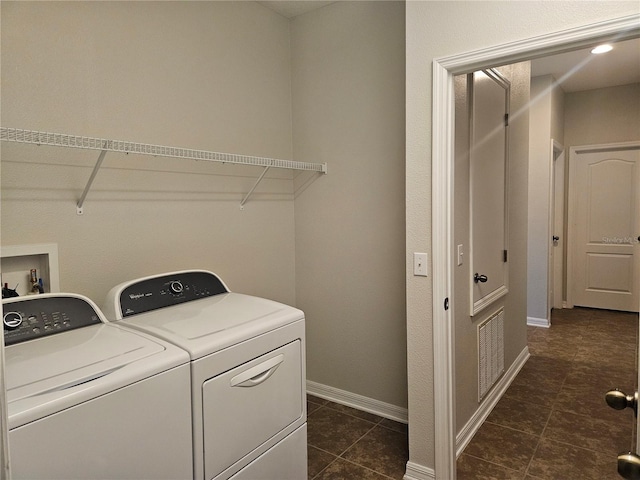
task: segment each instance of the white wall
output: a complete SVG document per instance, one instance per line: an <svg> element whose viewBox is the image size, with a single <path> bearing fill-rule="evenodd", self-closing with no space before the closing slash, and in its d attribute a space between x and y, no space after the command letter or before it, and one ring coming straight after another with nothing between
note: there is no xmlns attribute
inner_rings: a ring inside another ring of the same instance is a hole
<svg viewBox="0 0 640 480"><path fill-rule="evenodd" d="M431 66L434 59L528 38L612 18L639 13L638 2L576 2L572 1L496 2L427 2L413 1L406 4L407 78L406 103L407 140L406 179L407 208L406 213L407 252L431 251L431 113L432 78ZM409 394L409 418L410 462L425 468L433 468L435 447L433 408L432 289L431 278L412 277L410 258L407 258L407 311Z"/></svg>
<svg viewBox="0 0 640 480"><path fill-rule="evenodd" d="M548 264L550 239L552 234L549 229L550 190L552 178L553 159L551 158L552 140L563 143L563 103L564 93L551 75L531 78L531 86L530 125L528 215L528 277L527 316L532 323L539 324L549 320L550 307L548 303L549 277ZM560 283L556 288L563 288Z"/></svg>
<svg viewBox="0 0 640 480"><path fill-rule="evenodd" d="M297 305L305 311L307 320L307 367L309 380L406 408L406 334L404 260L404 83L405 63L404 2L339 2L292 20L293 120L294 155L308 161L329 163L329 173L325 178L307 183L305 175L298 178L295 205Z"/></svg>
<svg viewBox="0 0 640 480"><path fill-rule="evenodd" d="M2 2L2 126L288 159L292 157L289 22L285 18L253 2ZM272 169L242 212L238 203L253 184L261 169L108 153L85 204L84 216L76 216L75 206L99 153L2 143L2 245L54 242L59 245L61 289L88 295L100 304L110 286L139 276L186 268L205 268L219 273L232 290L295 303L294 207L292 173Z"/></svg>

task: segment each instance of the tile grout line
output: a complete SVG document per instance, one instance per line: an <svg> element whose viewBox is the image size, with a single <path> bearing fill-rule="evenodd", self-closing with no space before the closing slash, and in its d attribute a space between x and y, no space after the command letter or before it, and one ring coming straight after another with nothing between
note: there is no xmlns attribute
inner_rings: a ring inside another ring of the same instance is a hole
<svg viewBox="0 0 640 480"><path fill-rule="evenodd" d="M572 359L568 361L571 363L571 367L568 372L564 377L556 395L551 403L551 409L549 413L549 416L542 429L538 438L538 442L533 452L525 470L525 476L522 478L526 478L529 474L529 470L533 461L537 454L541 444L544 437L544 432L546 431L556 406L560 393L565 385L569 376L571 372L575 367L575 360L577 353L575 353ZM580 334L580 342L578 342L578 349L583 338L582 334Z"/></svg>
<svg viewBox="0 0 640 480"><path fill-rule="evenodd" d="M339 459L380 475L387 479L394 480L390 477L382 473L348 459L342 456L348 451L356 445L361 440L379 426L387 430L402 434L404 433L398 431L380 424L386 419L377 415L375 416L380 418L375 422L359 417L338 409L332 408L327 402L314 410L313 413L325 407L331 410L371 424L371 427L362 435L358 438L343 451L338 455L318 447L312 444L308 443L308 445L330 455L336 457L331 461L310 480L314 480L320 478L320 475ZM318 405L315 402L314 405Z"/></svg>
<svg viewBox="0 0 640 480"><path fill-rule="evenodd" d="M367 432L362 435L343 451L339 456L339 458L343 458L344 460L348 460L342 456L352 448L361 440L373 430L377 425L373 425ZM352 462L350 463L354 463L356 462Z"/></svg>
<svg viewBox="0 0 640 480"><path fill-rule="evenodd" d="M575 359L577 355L577 351L571 360L569 360L571 367L565 375L561 384L551 404L551 410L543 428L538 438L538 441L530 459L525 470L525 477L529 475L529 471L536 455L538 452L548 426L551 420L554 410L556 410L556 406L559 395L566 383L568 377L575 367ZM578 349L583 339L582 332L579 336Z"/></svg>
<svg viewBox="0 0 640 480"><path fill-rule="evenodd" d="M507 467L499 463L494 462L477 456L472 454L462 452L460 456L465 455L473 458L482 462L486 463L502 468L506 469L513 472L518 472L520 471L509 467ZM526 476L526 471L525 474Z"/></svg>
<svg viewBox="0 0 640 480"><path fill-rule="evenodd" d="M525 469L525 474L523 478L526 478L527 475L529 475L529 470L534 459L540 447L540 445L543 439L543 435L550 421L554 408L552 403L551 410L543 428L538 437L538 441L530 459ZM554 402L555 404L555 399Z"/></svg>
<svg viewBox="0 0 640 480"><path fill-rule="evenodd" d="M376 470L374 470L361 464L357 463L345 458L341 457L338 457L341 459L347 462L357 466L365 469L376 474L388 479L395 480L391 477Z"/></svg>
<svg viewBox="0 0 640 480"><path fill-rule="evenodd" d="M339 459L347 462L370 471L382 476L386 478L392 478L382 473L360 464L352 461L342 456L353 447L361 440L373 430L383 419L377 423L369 422L373 424L370 429L362 435L345 449L341 454L337 455L315 446L310 444L307 444L321 451L329 454L335 457L334 459L315 475L312 479L313 480L317 479L322 473ZM340 413L345 413L338 410L331 409ZM360 420L364 420L358 417L351 416Z"/></svg>

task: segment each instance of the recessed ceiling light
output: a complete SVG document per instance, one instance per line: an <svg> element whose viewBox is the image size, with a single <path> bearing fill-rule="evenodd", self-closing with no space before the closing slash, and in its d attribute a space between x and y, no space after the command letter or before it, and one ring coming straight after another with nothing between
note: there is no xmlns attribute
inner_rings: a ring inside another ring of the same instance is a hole
<svg viewBox="0 0 640 480"><path fill-rule="evenodd" d="M600 54L608 52L612 50L614 48L610 45L608 44L604 44L596 47L591 50L592 55L593 54Z"/></svg>

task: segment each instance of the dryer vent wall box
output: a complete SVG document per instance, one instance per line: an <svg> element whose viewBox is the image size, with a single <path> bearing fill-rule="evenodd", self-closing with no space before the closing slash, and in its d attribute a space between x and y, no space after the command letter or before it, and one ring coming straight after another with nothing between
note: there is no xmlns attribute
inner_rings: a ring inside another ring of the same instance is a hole
<svg viewBox="0 0 640 480"><path fill-rule="evenodd" d="M176 345L189 354L191 365L191 392L193 419L193 470L195 479L236 480L307 479L306 429L305 319L302 311L271 300L230 292L222 280L213 273L201 269L168 273L129 281L115 287L109 292L103 308L108 320L124 328L145 333Z"/></svg>
<svg viewBox="0 0 640 480"><path fill-rule="evenodd" d="M104 316L88 298L72 294L46 294L3 300L4 330L8 345L5 349L8 417L11 469L13 479L68 479L97 478L126 479L146 478L153 479L191 478L192 471L191 402L184 392L190 388L189 357L184 351L160 339L107 324Z"/></svg>

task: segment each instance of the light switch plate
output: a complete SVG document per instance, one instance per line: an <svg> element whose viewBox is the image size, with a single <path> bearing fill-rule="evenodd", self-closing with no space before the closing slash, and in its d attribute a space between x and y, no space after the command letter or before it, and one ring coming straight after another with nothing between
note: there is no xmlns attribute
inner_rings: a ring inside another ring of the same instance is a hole
<svg viewBox="0 0 640 480"><path fill-rule="evenodd" d="M457 265L460 266L463 264L463 256L464 258L463 245L461 244L460 243L457 247Z"/></svg>
<svg viewBox="0 0 640 480"><path fill-rule="evenodd" d="M428 257L426 253L414 253L414 276L427 276L427 259Z"/></svg>

